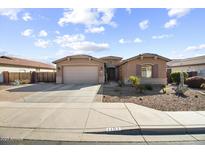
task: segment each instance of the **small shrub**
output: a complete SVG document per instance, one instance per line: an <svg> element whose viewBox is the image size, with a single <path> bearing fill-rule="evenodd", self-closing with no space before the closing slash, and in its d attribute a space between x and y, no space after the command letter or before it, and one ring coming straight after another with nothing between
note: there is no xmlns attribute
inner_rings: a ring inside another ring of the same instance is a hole
<svg viewBox="0 0 205 154"><path fill-rule="evenodd" d="M161 86L163 94L166 94L168 90L168 89L167 85L162 85L162 88Z"/></svg>
<svg viewBox="0 0 205 154"><path fill-rule="evenodd" d="M145 90L149 90L152 91L153 89L152 85L148 84L144 85Z"/></svg>
<svg viewBox="0 0 205 154"><path fill-rule="evenodd" d="M129 81L131 81L133 87L137 88L135 89L137 90L141 93L143 93L145 88L143 84L142 86L140 83L140 79L136 76L130 76L129 79Z"/></svg>
<svg viewBox="0 0 205 154"><path fill-rule="evenodd" d="M205 89L205 83L201 84L200 88L203 89Z"/></svg>
<svg viewBox="0 0 205 154"><path fill-rule="evenodd" d="M180 82L180 72L173 72L175 73L171 73L170 77L171 77L172 82L176 83L178 85ZM184 78L184 80L185 82L188 77L188 74L185 72L183 72Z"/></svg>
<svg viewBox="0 0 205 154"><path fill-rule="evenodd" d="M20 84L29 84L30 82L30 81L26 79L27 80L22 80L21 79Z"/></svg>
<svg viewBox="0 0 205 154"><path fill-rule="evenodd" d="M193 77L187 78L186 82L185 82L189 87L194 88L201 88L201 85L205 83L205 78L200 76L195 76Z"/></svg>
<svg viewBox="0 0 205 154"><path fill-rule="evenodd" d="M131 80L132 86L137 87L140 83L140 79L136 76L130 76L129 79L130 82Z"/></svg>
<svg viewBox="0 0 205 154"><path fill-rule="evenodd" d="M176 95L183 96L184 96L185 93L188 89L187 84L186 86L178 85L175 91L176 93Z"/></svg>
<svg viewBox="0 0 205 154"><path fill-rule="evenodd" d="M12 85L16 86L20 85L20 81L19 80L15 80L15 81L11 83Z"/></svg>
<svg viewBox="0 0 205 154"><path fill-rule="evenodd" d="M141 84L137 86L137 88L139 91L139 93L143 93L145 89L144 85L141 85Z"/></svg>
<svg viewBox="0 0 205 154"><path fill-rule="evenodd" d="M121 87L124 85L123 81L121 80L118 81L118 86Z"/></svg>

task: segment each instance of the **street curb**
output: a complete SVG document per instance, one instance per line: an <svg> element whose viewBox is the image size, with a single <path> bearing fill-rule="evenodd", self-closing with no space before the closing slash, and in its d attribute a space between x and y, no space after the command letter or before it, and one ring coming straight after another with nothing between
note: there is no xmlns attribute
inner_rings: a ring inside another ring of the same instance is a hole
<svg viewBox="0 0 205 154"><path fill-rule="evenodd" d="M91 131L85 132L83 133L92 134L100 134L117 135L150 135L175 135L196 134L205 134L205 126L203 127L195 127L197 126L187 128L185 127L176 127L172 128L166 127L168 128L163 128L159 126L158 128L151 128L151 125L150 128L143 128L141 125L141 128L135 129L125 129L118 131L112 131L108 132L104 131Z"/></svg>

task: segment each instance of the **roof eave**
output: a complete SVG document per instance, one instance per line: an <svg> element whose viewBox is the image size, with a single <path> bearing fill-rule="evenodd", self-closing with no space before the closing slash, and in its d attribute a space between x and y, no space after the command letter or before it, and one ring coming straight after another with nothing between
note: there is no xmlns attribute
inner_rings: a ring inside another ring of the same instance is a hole
<svg viewBox="0 0 205 154"><path fill-rule="evenodd" d="M75 58L76 57L77 59L77 56L84 56L90 58L99 62L104 63L103 61L97 58L93 57L89 55L73 55L71 56L67 56L65 57L52 62L52 63L56 64L69 58Z"/></svg>

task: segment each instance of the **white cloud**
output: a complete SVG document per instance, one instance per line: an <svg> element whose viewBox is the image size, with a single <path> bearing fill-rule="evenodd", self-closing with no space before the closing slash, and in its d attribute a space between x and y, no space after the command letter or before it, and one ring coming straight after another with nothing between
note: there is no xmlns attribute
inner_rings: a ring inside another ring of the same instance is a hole
<svg viewBox="0 0 205 154"><path fill-rule="evenodd" d="M135 38L134 43L142 43L142 40L139 38Z"/></svg>
<svg viewBox="0 0 205 154"><path fill-rule="evenodd" d="M44 40L40 39L39 39L35 41L34 44L36 47L47 48L49 45L49 41Z"/></svg>
<svg viewBox="0 0 205 154"><path fill-rule="evenodd" d="M156 35L152 36L152 39L159 39L170 38L174 36L171 34L163 34L161 35Z"/></svg>
<svg viewBox="0 0 205 154"><path fill-rule="evenodd" d="M61 33L59 31L55 31L55 34L59 35Z"/></svg>
<svg viewBox="0 0 205 154"><path fill-rule="evenodd" d="M115 22L112 21L112 19L114 15L114 9L90 9L80 8L77 8L73 9L68 9L63 13L63 17L60 18L58 22L58 24L61 26L65 26L63 25L71 23L74 24L82 24L89 27L90 26L97 26L107 24L114 26L116 26Z"/></svg>
<svg viewBox="0 0 205 154"><path fill-rule="evenodd" d="M170 19L169 21L164 24L164 28L174 28L177 24L177 20L175 19Z"/></svg>
<svg viewBox="0 0 205 154"><path fill-rule="evenodd" d="M109 48L109 45L106 43L98 43L86 41L82 41L84 42L74 42L70 44L67 44L67 47L69 47L73 49L73 50L86 51L102 51Z"/></svg>
<svg viewBox="0 0 205 154"><path fill-rule="evenodd" d="M175 17L179 18L184 16L188 14L191 10L192 9L187 8L181 9L183 8L179 9L181 8L171 8L173 9L168 9L168 16L171 17Z"/></svg>
<svg viewBox="0 0 205 154"><path fill-rule="evenodd" d="M187 51L194 51L205 50L205 44L201 44L201 45L194 46L190 46L185 49Z"/></svg>
<svg viewBox="0 0 205 154"><path fill-rule="evenodd" d="M85 36L82 34L76 34L74 35L69 35L57 36L55 40L53 41L55 42L63 47L64 47L69 43L83 41L85 40Z"/></svg>
<svg viewBox="0 0 205 154"><path fill-rule="evenodd" d="M68 35L58 36L56 37L58 38L53 41L55 42L61 46L61 47L65 48L69 48L75 51L101 51L109 48L109 44L105 43L97 43L89 41L85 41L85 36L82 34L76 34L74 35Z"/></svg>
<svg viewBox="0 0 205 154"><path fill-rule="evenodd" d="M22 17L23 20L26 21L32 20L32 18L30 14L29 13L25 13Z"/></svg>
<svg viewBox="0 0 205 154"><path fill-rule="evenodd" d="M83 51L69 50L62 50L62 49L58 51L55 53L55 60L57 56L57 58L64 57L70 55L83 54L89 54L93 52L89 51Z"/></svg>
<svg viewBox="0 0 205 154"><path fill-rule="evenodd" d="M90 33L100 33L104 31L105 30L103 26L99 26L101 27L91 27L86 29L85 32Z"/></svg>
<svg viewBox="0 0 205 154"><path fill-rule="evenodd" d="M44 30L41 30L38 35L40 37L45 37L49 34Z"/></svg>
<svg viewBox="0 0 205 154"><path fill-rule="evenodd" d="M122 44L125 44L126 42L122 37L118 42Z"/></svg>
<svg viewBox="0 0 205 154"><path fill-rule="evenodd" d="M33 31L32 29L28 29L24 30L21 34L23 36L28 37L32 35Z"/></svg>
<svg viewBox="0 0 205 154"><path fill-rule="evenodd" d="M140 22L139 25L140 29L143 30L147 29L149 26L149 20L144 20Z"/></svg>
<svg viewBox="0 0 205 154"><path fill-rule="evenodd" d="M18 20L18 13L22 11L22 9L2 9L1 7L0 11L0 15L2 16L6 16L11 20Z"/></svg>
<svg viewBox="0 0 205 154"><path fill-rule="evenodd" d="M121 44L134 43L142 43L142 40L140 38L136 38L132 41L133 40L126 40L123 38L121 38L118 42Z"/></svg>
<svg viewBox="0 0 205 154"><path fill-rule="evenodd" d="M131 8L126 8L126 11L129 13L127 14L131 14Z"/></svg>

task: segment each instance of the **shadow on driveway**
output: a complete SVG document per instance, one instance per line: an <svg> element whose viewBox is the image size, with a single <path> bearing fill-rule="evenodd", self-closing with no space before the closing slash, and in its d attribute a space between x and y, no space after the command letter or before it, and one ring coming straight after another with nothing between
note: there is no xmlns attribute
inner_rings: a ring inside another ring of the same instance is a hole
<svg viewBox="0 0 205 154"><path fill-rule="evenodd" d="M7 90L7 91L12 92L32 92L49 91L54 91L71 90L79 90L83 88L88 88L93 86L96 84L63 84L47 83L40 83L38 84L34 84L27 86L23 87L19 87Z"/></svg>

